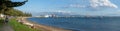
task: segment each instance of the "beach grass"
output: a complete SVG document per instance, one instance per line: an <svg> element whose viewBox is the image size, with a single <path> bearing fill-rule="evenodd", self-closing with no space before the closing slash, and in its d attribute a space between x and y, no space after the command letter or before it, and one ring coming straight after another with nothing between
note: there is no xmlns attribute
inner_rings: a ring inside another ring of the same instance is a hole
<svg viewBox="0 0 120 31"><path fill-rule="evenodd" d="M40 30L29 28L28 26L21 24L14 19L11 19L11 21L9 23L13 28L15 31L40 31Z"/></svg>

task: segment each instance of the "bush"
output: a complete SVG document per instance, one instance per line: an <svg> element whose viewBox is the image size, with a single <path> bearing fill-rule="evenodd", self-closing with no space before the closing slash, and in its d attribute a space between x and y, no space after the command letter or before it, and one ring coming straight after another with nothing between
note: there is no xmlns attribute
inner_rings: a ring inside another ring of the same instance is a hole
<svg viewBox="0 0 120 31"><path fill-rule="evenodd" d="M4 19L2 18L0 18L0 23L3 23L4 21Z"/></svg>

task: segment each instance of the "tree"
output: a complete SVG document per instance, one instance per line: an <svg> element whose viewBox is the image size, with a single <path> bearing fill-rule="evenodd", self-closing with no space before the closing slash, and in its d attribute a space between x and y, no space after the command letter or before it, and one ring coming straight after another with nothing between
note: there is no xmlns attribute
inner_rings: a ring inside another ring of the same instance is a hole
<svg viewBox="0 0 120 31"><path fill-rule="evenodd" d="M14 9L11 9L7 11L5 11L6 16L7 15L14 16L32 16L31 13L26 13L25 11L25 13L19 10L12 8Z"/></svg>
<svg viewBox="0 0 120 31"><path fill-rule="evenodd" d="M0 13L6 14L5 13L5 11L9 11L11 8L21 6L25 4L28 0L21 2L13 2L10 0L0 0Z"/></svg>

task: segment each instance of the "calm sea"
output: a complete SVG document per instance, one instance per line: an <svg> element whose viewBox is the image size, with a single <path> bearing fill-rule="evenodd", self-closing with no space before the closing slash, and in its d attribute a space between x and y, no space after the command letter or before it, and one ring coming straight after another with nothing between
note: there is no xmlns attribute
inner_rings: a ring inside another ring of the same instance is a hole
<svg viewBox="0 0 120 31"><path fill-rule="evenodd" d="M52 18L28 18L28 20L32 21L37 23L46 25L51 26L57 27L65 29L69 29L75 31L120 31L120 17L101 17L103 18L97 17L67 17L69 18L65 17L61 17L55 18L56 17Z"/></svg>

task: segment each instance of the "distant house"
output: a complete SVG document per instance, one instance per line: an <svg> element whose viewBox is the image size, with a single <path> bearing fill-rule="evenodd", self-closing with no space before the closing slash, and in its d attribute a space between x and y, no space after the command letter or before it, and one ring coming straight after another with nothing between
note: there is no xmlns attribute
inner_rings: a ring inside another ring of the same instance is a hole
<svg viewBox="0 0 120 31"><path fill-rule="evenodd" d="M6 15L1 14L0 13L0 18L2 18Z"/></svg>

